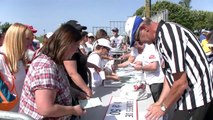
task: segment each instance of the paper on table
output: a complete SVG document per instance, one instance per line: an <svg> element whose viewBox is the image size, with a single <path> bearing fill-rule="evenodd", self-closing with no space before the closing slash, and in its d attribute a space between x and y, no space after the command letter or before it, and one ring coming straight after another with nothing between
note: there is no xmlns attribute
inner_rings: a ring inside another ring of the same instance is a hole
<svg viewBox="0 0 213 120"><path fill-rule="evenodd" d="M99 74L102 80L106 79L105 78L105 72L104 71L100 71Z"/></svg>
<svg viewBox="0 0 213 120"><path fill-rule="evenodd" d="M104 87L120 87L124 85L125 84L120 81L110 80L104 80Z"/></svg>
<svg viewBox="0 0 213 120"><path fill-rule="evenodd" d="M94 98L92 98L85 100L79 100L79 103L81 106L82 107L85 109L94 107L99 106L103 105L102 104L102 103L98 97Z"/></svg>

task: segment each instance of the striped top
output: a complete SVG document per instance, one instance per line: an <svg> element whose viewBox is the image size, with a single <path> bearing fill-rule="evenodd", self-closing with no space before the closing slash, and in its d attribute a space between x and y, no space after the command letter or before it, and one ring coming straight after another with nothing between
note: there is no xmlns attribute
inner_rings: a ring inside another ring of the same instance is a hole
<svg viewBox="0 0 213 120"><path fill-rule="evenodd" d="M210 69L206 56L199 42L193 33L189 30L175 23L160 21L157 29L156 38L156 42L155 44L159 53L160 57L163 58L164 62L165 62L165 66L163 69L166 77L170 86L172 86L174 81L172 74L182 72L186 72L187 75L188 87L184 92L180 99L177 101L177 105L176 108L180 110L188 110L196 108L210 102L212 99L213 94L212 91L212 81Z"/></svg>

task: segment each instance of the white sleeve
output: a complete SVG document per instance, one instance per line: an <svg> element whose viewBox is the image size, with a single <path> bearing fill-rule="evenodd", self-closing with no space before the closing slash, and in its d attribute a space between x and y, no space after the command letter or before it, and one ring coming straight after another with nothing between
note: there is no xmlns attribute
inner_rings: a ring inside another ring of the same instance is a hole
<svg viewBox="0 0 213 120"><path fill-rule="evenodd" d="M152 44L151 44L147 46L146 47L144 51L146 55L147 59L149 63L151 62L160 61L158 52L157 51L154 45Z"/></svg>
<svg viewBox="0 0 213 120"><path fill-rule="evenodd" d="M134 47L132 47L130 54L131 56L135 56L135 57L139 54L137 49Z"/></svg>
<svg viewBox="0 0 213 120"><path fill-rule="evenodd" d="M101 67L101 59L99 55L95 53L91 53L88 57L87 62L91 63L99 67L100 69Z"/></svg>

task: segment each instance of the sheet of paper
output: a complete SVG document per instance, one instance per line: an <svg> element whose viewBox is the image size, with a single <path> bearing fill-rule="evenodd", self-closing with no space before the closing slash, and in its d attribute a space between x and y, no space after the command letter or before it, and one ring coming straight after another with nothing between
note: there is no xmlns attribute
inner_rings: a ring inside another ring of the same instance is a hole
<svg viewBox="0 0 213 120"><path fill-rule="evenodd" d="M85 109L94 107L99 106L103 105L102 104L102 103L98 97L94 98L91 98L87 100L79 100L79 104Z"/></svg>
<svg viewBox="0 0 213 120"><path fill-rule="evenodd" d="M137 119L138 114L136 113L138 113L137 108L137 101L132 99L125 99L118 97L112 97L105 117L104 120L139 120L141 119Z"/></svg>
<svg viewBox="0 0 213 120"><path fill-rule="evenodd" d="M120 81L110 80L104 80L104 87L120 87L124 85L125 84Z"/></svg>

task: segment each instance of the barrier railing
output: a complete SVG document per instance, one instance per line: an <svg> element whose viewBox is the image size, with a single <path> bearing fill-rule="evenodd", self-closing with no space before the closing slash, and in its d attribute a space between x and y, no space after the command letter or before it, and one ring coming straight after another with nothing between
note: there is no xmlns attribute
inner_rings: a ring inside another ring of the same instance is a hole
<svg viewBox="0 0 213 120"><path fill-rule="evenodd" d="M0 109L0 120L3 120L1 119L6 120L34 120L34 119L26 115L15 112L5 111L1 111Z"/></svg>

